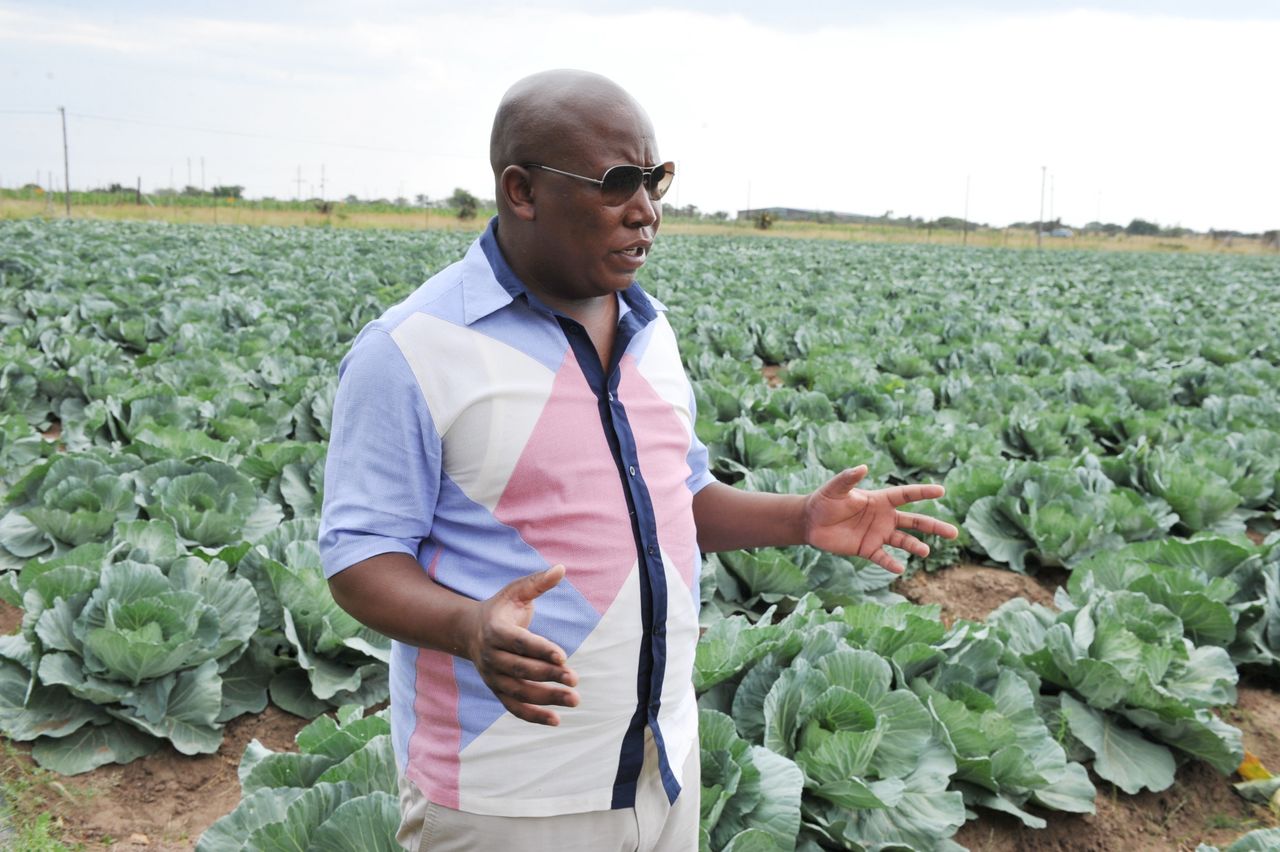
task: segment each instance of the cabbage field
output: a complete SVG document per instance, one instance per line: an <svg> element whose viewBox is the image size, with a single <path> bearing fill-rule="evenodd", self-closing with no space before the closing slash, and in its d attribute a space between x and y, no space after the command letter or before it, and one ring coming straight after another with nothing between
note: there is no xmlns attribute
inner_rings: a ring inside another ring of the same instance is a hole
<svg viewBox="0 0 1280 852"><path fill-rule="evenodd" d="M764 491L808 491L845 466L867 462L872 484L943 481L948 495L923 509L958 524L962 533L909 571L974 562L1059 581L1052 607L1015 597L981 621L953 620L901 596L892 576L871 564L792 547L706 556L702 572L703 626L694 675L702 709L702 842L704 850L963 849L953 838L965 823L994 811L1031 829L1094 812L1098 799L1166 790L1189 761L1232 779L1244 764L1238 795L1280 812L1280 786L1227 717L1242 677L1274 689L1280 665L1280 258L1248 256L1008 251L730 237L669 237L661 240L640 281L668 305L697 398L699 431L721 480ZM0 638L0 731L45 767L69 776L172 748L185 756L216 753L228 722L272 705L312 721L287 751L251 742L240 761L241 803L192 843L198 850L392 850L398 805L386 710L388 642L342 613L330 598L314 544L336 367L358 329L466 249L470 234L223 228L85 222L0 222L0 601L22 612L18 632ZM1280 829L1261 827L1229 848L1280 849Z"/></svg>

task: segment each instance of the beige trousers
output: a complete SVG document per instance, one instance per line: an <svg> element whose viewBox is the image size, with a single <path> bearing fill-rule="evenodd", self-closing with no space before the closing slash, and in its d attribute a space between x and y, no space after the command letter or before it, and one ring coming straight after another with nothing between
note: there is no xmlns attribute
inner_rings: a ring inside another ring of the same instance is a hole
<svg viewBox="0 0 1280 852"><path fill-rule="evenodd" d="M645 729L645 761L638 781L635 808L589 812L543 817L505 817L474 814L448 808L427 801L416 785L402 775L400 779L401 824L397 841L409 852L554 852L697 852L700 811L700 751L695 742L680 774L682 790L674 804L669 803L659 775L656 748L649 730Z"/></svg>

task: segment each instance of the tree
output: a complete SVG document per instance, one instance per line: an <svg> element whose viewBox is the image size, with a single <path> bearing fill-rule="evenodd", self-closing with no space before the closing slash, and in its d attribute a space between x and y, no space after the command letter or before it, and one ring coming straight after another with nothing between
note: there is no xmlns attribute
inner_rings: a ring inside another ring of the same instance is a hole
<svg viewBox="0 0 1280 852"><path fill-rule="evenodd" d="M456 188L448 201L449 206L457 211L457 217L462 220L474 219L477 214L479 203L477 198L463 188Z"/></svg>
<svg viewBox="0 0 1280 852"><path fill-rule="evenodd" d="M1152 236L1160 234L1160 228L1158 224L1140 219L1134 218L1125 229L1125 232L1130 235L1141 236Z"/></svg>
<svg viewBox="0 0 1280 852"><path fill-rule="evenodd" d="M430 198L424 193L415 194L414 200L415 206L426 208L430 203Z"/></svg>
<svg viewBox="0 0 1280 852"><path fill-rule="evenodd" d="M212 189L212 195L216 198L233 198L238 200L242 199L242 194L245 187L238 185L226 185L224 186L214 186Z"/></svg>

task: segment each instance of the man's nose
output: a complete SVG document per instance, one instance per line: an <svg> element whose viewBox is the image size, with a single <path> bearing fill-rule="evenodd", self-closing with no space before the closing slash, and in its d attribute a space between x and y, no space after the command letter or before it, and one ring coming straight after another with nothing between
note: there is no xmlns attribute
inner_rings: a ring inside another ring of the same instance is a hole
<svg viewBox="0 0 1280 852"><path fill-rule="evenodd" d="M627 224L639 227L645 227L651 225L657 221L660 215L660 207L661 201L652 197L647 183L643 181L641 185L627 202Z"/></svg>

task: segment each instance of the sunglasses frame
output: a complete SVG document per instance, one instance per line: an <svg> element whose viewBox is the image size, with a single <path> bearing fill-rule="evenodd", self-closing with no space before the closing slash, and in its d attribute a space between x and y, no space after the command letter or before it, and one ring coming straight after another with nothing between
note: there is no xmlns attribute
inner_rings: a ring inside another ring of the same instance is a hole
<svg viewBox="0 0 1280 852"><path fill-rule="evenodd" d="M612 172L619 169L639 169L641 177L637 187L614 203L605 198L605 205L610 206L619 206L627 202L639 187L646 187L648 198L658 202L666 193L675 177L675 165L673 160L651 166L640 166L633 164L621 164L612 166L606 170L602 178L598 179L565 171L541 164L532 162L521 164L525 168L535 168L570 177L598 185L603 197L605 193L605 184ZM664 173L657 183L653 179L653 175L659 169L664 169Z"/></svg>

